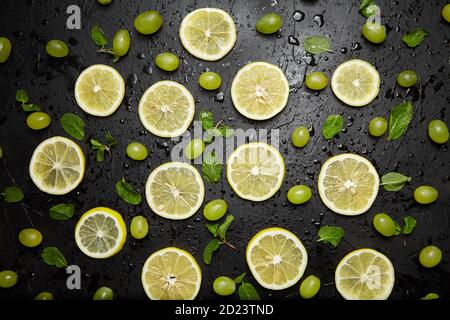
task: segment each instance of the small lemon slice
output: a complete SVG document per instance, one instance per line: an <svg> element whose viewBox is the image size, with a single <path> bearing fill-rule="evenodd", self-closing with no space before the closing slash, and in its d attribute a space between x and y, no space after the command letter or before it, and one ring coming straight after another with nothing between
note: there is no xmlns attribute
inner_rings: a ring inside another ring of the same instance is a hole
<svg viewBox="0 0 450 320"><path fill-rule="evenodd" d="M152 254L146 261L143 267L141 277L143 287L148 297L153 300L193 300L197 295L201 286L202 276L200 267L193 256L189 253L183 250L173 247L169 247L160 250Z"/></svg>
<svg viewBox="0 0 450 320"><path fill-rule="evenodd" d="M125 223L122 217L117 211L104 207L98 207L90 210L83 214L76 225L75 232L75 238L77 245L82 252L88 256L93 258L100 259L108 258L118 253L122 248L126 240L127 230Z"/></svg>
<svg viewBox="0 0 450 320"><path fill-rule="evenodd" d="M391 293L395 282L395 275L394 268L391 262L386 256L379 252L372 249L365 248L353 251L344 257L338 265L335 272L335 280L336 288L343 297L348 300L386 300Z"/></svg>
<svg viewBox="0 0 450 320"><path fill-rule="evenodd" d="M89 67L82 72L78 78L75 85L75 97L78 105L87 113L96 116L104 117L112 114L120 105L123 99L125 91L125 84L121 75L113 68L107 65L97 64Z"/></svg>
<svg viewBox="0 0 450 320"><path fill-rule="evenodd" d="M159 81L146 90L140 101L138 110L140 119L145 128L155 135L162 137L176 137L181 135L187 130L193 119L195 112L195 103L193 98L189 91L182 85L173 81Z"/></svg>
<svg viewBox="0 0 450 320"><path fill-rule="evenodd" d="M365 158L355 154L347 153L330 157L322 166L318 180L318 186L319 194L324 204L331 210L339 214L352 216L361 214L369 210L376 198L379 188L379 177L376 170L370 161Z"/></svg>
<svg viewBox="0 0 450 320"><path fill-rule="evenodd" d="M209 61L216 61L223 57L233 48L236 41L236 28L232 17L226 12L220 9L212 8L202 8L194 11L185 16L181 23L179 35L183 45L189 53L198 58Z"/></svg>
<svg viewBox="0 0 450 320"><path fill-rule="evenodd" d="M353 59L343 63L337 67L332 76L331 83L332 90L338 99L350 106L359 107L367 105L377 97L380 87L380 76L376 69L369 63L363 60L357 59Z"/></svg>
<svg viewBox="0 0 450 320"><path fill-rule="evenodd" d="M241 114L250 119L259 120L265 120L274 116L283 110L287 104L289 93L289 84L284 74L280 68L274 65L264 62L254 62L246 65L238 71L232 83L231 90L231 95L234 106Z"/></svg>
<svg viewBox="0 0 450 320"><path fill-rule="evenodd" d="M29 167L29 171L31 178L34 183L40 190L49 194L58 195L67 194L78 186L81 182L84 176L85 168L85 158L82 149L73 141L64 137L56 136L44 141L37 146L33 153Z"/></svg>
<svg viewBox="0 0 450 320"><path fill-rule="evenodd" d="M296 284L302 276L307 265L308 259L307 252L301 241L294 234L287 230L281 228L273 227L258 232L250 241L246 250L246 259L249 267L253 275L260 285L268 289L277 290L285 289Z"/></svg>

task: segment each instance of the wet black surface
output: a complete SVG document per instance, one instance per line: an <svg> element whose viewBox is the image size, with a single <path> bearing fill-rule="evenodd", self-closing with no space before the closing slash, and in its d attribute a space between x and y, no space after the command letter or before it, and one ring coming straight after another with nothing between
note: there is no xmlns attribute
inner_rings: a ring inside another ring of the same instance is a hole
<svg viewBox="0 0 450 320"><path fill-rule="evenodd" d="M31 298L41 291L52 291L57 299L90 298L99 286L110 286L120 299L146 299L140 280L141 268L147 257L156 250L173 245L190 251L200 264L204 275L199 299L217 298L212 291L212 281L219 275L236 276L247 269L244 254L247 241L258 231L269 226L279 226L289 229L302 239L310 255L305 275L316 274L323 280L318 299L341 299L334 286L334 269L344 255L356 248L370 247L385 253L393 262L396 272L396 281L391 299L415 299L434 291L446 299L450 298L449 231L450 197L450 156L447 145L439 146L428 140L426 127L431 119L442 119L449 124L449 50L450 26L441 19L440 12L446 1L378 1L389 32L386 42L377 46L367 43L360 34L360 26L365 23L356 6L347 0L283 1L272 7L269 1L115 1L105 8L92 0L48 1L2 0L0 4L0 33L13 41L13 53L8 62L0 66L0 142L4 155L0 162L0 188L15 184L25 189L25 200L17 205L0 202L0 269L12 269L19 273L19 282L13 289L0 289L2 297ZM227 234L237 251L223 246L215 256L211 267L203 265L201 252L210 238L201 211L186 221L166 221L150 211L146 201L137 206L127 205L116 196L113 185L122 177L142 189L150 170L170 160L165 151L175 144L147 133L139 121L137 105L144 90L160 79L172 79L183 83L195 97L197 111L207 109L234 128L276 128L280 130L281 150L286 160L287 174L281 190L271 199L260 204L244 201L234 195L224 178L219 184L206 184L206 201L223 196L236 220ZM326 209L319 199L316 182L320 167L326 158L345 151L357 153L371 159L380 174L395 170L412 177L412 183L394 194L381 190L371 210L365 214L351 218L337 215ZM133 39L130 54L114 65L126 80L137 76L137 81L127 81L126 98L118 111L108 118L97 118L83 113L74 102L73 85L80 71L95 63L113 64L108 56L97 54L88 31L95 24L100 24L109 38L121 27L132 31ZM87 157L86 177L78 189L65 196L50 196L39 191L32 183L28 173L28 164L34 148L43 140L54 135L66 135L58 121L65 112L76 112L86 121L86 140L80 143ZM279 65L285 72L293 89L286 109L271 120L256 123L243 118L231 105L230 84L237 70L251 60L263 60ZM151 225L150 236L137 242L129 236L123 250L114 257L103 261L88 258L79 251L73 238L73 230L79 216L89 209L100 205L112 207L122 213L128 225L134 215L145 214ZM203 62L191 56L183 49L178 36L178 30L183 16L194 9L208 6L221 8L231 13L239 30L236 47L219 62ZM311 93L302 84L305 73L314 70L323 71L330 75L337 65L355 56L364 59L376 65L382 80L379 97L368 106L360 109L348 107L337 101L329 87L319 94ZM413 101L415 113L411 126L402 140L391 142L384 138L374 139L367 134L367 124L373 116L387 116L390 108L405 99ZM417 228L410 236L385 239L374 231L370 220L377 212L387 212L399 222L405 214L417 218ZM82 272L82 290L66 289L66 272L43 264L39 256L43 246L58 246L70 264L80 265ZM33 102L39 103L54 120L48 129L34 133L25 124L26 115L13 100L17 88L25 89ZM138 12L155 8L164 16L164 25L156 35L142 36L134 32L133 21ZM120 139L111 159L97 163L87 141L92 137L103 139L107 130ZM274 10L283 15L284 25L280 34L264 37L256 33L254 26L259 15ZM306 55L301 44L306 35L328 35L332 41L334 52L312 57ZM319 225L339 225L346 230L345 240L335 249L316 241ZM417 255L421 248L431 243L441 247L445 258L438 267L427 270L419 265ZM328 114L344 114L345 131L329 143L320 135L322 125ZM221 74L223 96L201 90L195 80L207 67ZM286 193L291 186L299 183L311 185L314 197L306 205L296 206L287 203ZM440 191L440 198L433 205L419 206L411 199L414 188L423 184L433 185ZM182 58L179 70L170 74L158 70L154 63L155 55L168 49ZM61 61L48 57L44 49L46 41L57 37L70 44L71 56ZM63 202L76 203L76 215L71 221L59 222L48 217L48 207ZM35 227L44 234L44 242L36 249L25 248L17 240L18 233L25 227ZM401 41L402 33L419 26L430 31L430 36L417 49L409 49ZM312 126L315 133L306 148L296 149L290 143L290 134L297 125ZM125 157L125 147L133 139L148 145L151 155L145 162L135 162ZM396 73L407 68L415 69L421 79L415 88L407 90L395 86ZM82 30L65 30L66 9L69 4L78 4L82 10ZM298 285L278 293L257 288L263 298L298 299ZM291 35L300 41L300 46L291 45L288 40Z"/></svg>

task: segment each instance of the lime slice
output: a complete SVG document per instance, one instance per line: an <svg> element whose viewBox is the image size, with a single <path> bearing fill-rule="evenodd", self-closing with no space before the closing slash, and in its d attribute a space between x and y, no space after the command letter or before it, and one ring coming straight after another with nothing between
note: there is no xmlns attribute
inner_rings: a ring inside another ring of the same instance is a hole
<svg viewBox="0 0 450 320"><path fill-rule="evenodd" d="M263 120L271 118L283 110L287 103L289 94L289 87L287 79L281 69L274 65L264 62L254 62L248 64L239 70L232 83L231 90L231 95L235 108L243 115L248 118L256 120Z"/></svg>
<svg viewBox="0 0 450 320"><path fill-rule="evenodd" d="M98 65L93 65L83 71L78 78L75 85L75 97L78 105L87 113L96 116L104 117L112 114L120 105L123 99L125 91L125 84L121 75L113 68L107 65L97 64Z"/></svg>
<svg viewBox="0 0 450 320"><path fill-rule="evenodd" d="M200 208L204 198L204 185L201 177L197 170L192 165L179 162L170 162L159 166L149 175L146 185L146 198L151 210L160 216L169 219L177 220L189 218Z"/></svg>
<svg viewBox="0 0 450 320"><path fill-rule="evenodd" d="M226 12L220 9L212 8L202 8L189 13L182 21L179 32L181 41L187 51L197 58L209 61L215 61L220 59L226 55L233 47L236 41L236 30L234 22L230 15Z"/></svg>
<svg viewBox="0 0 450 320"><path fill-rule="evenodd" d="M93 258L100 259L108 258L118 253L122 248L126 240L127 230L125 223L122 217L117 211L104 207L98 207L90 210L83 214L76 225L75 232L75 239L78 246L81 251L88 256Z"/></svg>
<svg viewBox="0 0 450 320"><path fill-rule="evenodd" d="M29 171L31 178L34 183L40 190L49 194L58 195L67 194L78 186L81 182L83 178L85 170L85 159L82 149L73 141L64 137L56 136L44 141L35 148L29 166Z"/></svg>
<svg viewBox="0 0 450 320"><path fill-rule="evenodd" d="M353 251L344 257L338 265L335 272L335 280L336 288L343 297L348 300L386 300L392 291L395 280L394 268L390 260L384 255L372 249L365 248Z"/></svg>
<svg viewBox="0 0 450 320"><path fill-rule="evenodd" d="M202 276L201 270L194 257L189 253L183 250L173 247L169 247L160 250L152 254L146 261L142 270L141 278L144 289L148 297L153 300L194 300L198 293L201 285Z"/></svg>
<svg viewBox="0 0 450 320"><path fill-rule="evenodd" d="M379 177L377 172L373 165L365 158L355 154L347 153L335 156L327 160L323 165L319 174L318 185L319 194L323 202L330 210L343 215L357 215L366 212L372 205L376 198L379 188Z"/></svg>
<svg viewBox="0 0 450 320"><path fill-rule="evenodd" d="M236 194L242 198L254 201L262 201L267 199L274 195L280 188L285 175L285 166L283 158L279 152L274 147L262 142L251 142L253 143L244 144L238 147L229 157L227 163L227 178L230 185Z"/></svg>
<svg viewBox="0 0 450 320"><path fill-rule="evenodd" d="M337 67L333 74L331 81L331 86L336 97L346 104L351 106L358 107L365 106L374 100L378 96L380 85L380 76L376 69L369 63L363 60L357 59L353 59L343 63Z"/></svg>
<svg viewBox="0 0 450 320"><path fill-rule="evenodd" d="M159 81L146 90L139 103L139 116L142 123L147 130L156 135L162 137L176 137L181 135L187 130L193 119L195 111L195 105L193 97L187 89L182 85L173 81Z"/></svg>
<svg viewBox="0 0 450 320"><path fill-rule="evenodd" d="M302 276L306 268L308 259L306 250L302 243L294 234L287 230L280 228L273 227L258 232L250 241L246 250L246 257L248 265L253 275L260 285L268 289L277 290L285 289L296 284Z"/></svg>

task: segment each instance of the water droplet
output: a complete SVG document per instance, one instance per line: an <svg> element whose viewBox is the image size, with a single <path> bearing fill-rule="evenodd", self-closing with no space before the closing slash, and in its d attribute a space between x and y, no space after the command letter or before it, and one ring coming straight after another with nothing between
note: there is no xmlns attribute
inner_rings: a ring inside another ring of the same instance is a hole
<svg viewBox="0 0 450 320"><path fill-rule="evenodd" d="M296 46L299 46L300 44L299 40L295 37L291 35L289 35L288 38L288 43Z"/></svg>
<svg viewBox="0 0 450 320"><path fill-rule="evenodd" d="M136 84L138 80L137 75L134 73L133 73L129 75L127 79L128 84L130 87L134 87Z"/></svg>
<svg viewBox="0 0 450 320"><path fill-rule="evenodd" d="M223 102L224 100L224 94L223 92L219 92L214 95L214 100L218 102Z"/></svg>
<svg viewBox="0 0 450 320"><path fill-rule="evenodd" d="M342 47L340 50L340 51L342 54L346 54L348 51L349 50L345 47Z"/></svg>
<svg viewBox="0 0 450 320"><path fill-rule="evenodd" d="M313 21L320 27L322 27L324 24L324 16L321 14L317 14L313 17Z"/></svg>
<svg viewBox="0 0 450 320"><path fill-rule="evenodd" d="M137 58L140 59L145 59L145 57L146 57L144 53L141 52L137 54Z"/></svg>
<svg viewBox="0 0 450 320"><path fill-rule="evenodd" d="M357 42L353 43L352 42L351 49L353 51L357 51L362 49L362 47L361 43Z"/></svg>
<svg viewBox="0 0 450 320"><path fill-rule="evenodd" d="M152 67L150 64L148 65L143 68L143 72L149 75L152 75L153 71Z"/></svg>
<svg viewBox="0 0 450 320"><path fill-rule="evenodd" d="M313 56L315 55L308 54L302 58L305 63L311 66L315 66L317 65L317 61L315 57Z"/></svg>
<svg viewBox="0 0 450 320"><path fill-rule="evenodd" d="M293 18L296 22L300 22L304 20L305 16L305 13L303 11L297 10L295 11L294 12L292 18L293 16Z"/></svg>

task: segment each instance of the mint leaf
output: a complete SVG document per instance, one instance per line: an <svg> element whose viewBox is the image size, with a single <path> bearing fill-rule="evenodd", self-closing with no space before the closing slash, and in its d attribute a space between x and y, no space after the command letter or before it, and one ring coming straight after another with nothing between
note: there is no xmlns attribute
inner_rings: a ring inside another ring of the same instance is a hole
<svg viewBox="0 0 450 320"><path fill-rule="evenodd" d="M121 199L128 203L133 205L137 205L140 204L141 200L141 195L139 192L135 191L133 187L130 184L126 183L124 179L123 178L117 182L115 186L115 188L116 192Z"/></svg>
<svg viewBox="0 0 450 320"><path fill-rule="evenodd" d="M432 300L439 299L439 295L435 293L428 293L427 295L419 299L422 300Z"/></svg>
<svg viewBox="0 0 450 320"><path fill-rule="evenodd" d="M213 239L207 244L203 252L203 257L204 263L208 265L211 264L212 258L213 255L216 250L218 250L221 244L219 240L217 239Z"/></svg>
<svg viewBox="0 0 450 320"><path fill-rule="evenodd" d="M320 238L317 242L322 242L328 243L335 247L339 246L338 245L341 241L345 233L343 228L339 227L331 226L324 226L319 229L319 230L318 234Z"/></svg>
<svg viewBox="0 0 450 320"><path fill-rule="evenodd" d="M211 128L206 130L203 136L203 141L206 143L210 143L215 139L213 138L218 137L222 136L222 132L219 129L215 128Z"/></svg>
<svg viewBox="0 0 450 320"><path fill-rule="evenodd" d="M367 18L373 15L378 11L379 11L379 7L376 5L374 0L362 0L360 4L359 11L361 14Z"/></svg>
<svg viewBox="0 0 450 320"><path fill-rule="evenodd" d="M401 137L406 131L408 127L413 116L413 105L409 102L405 102L393 107L390 112L389 127L389 133L388 140L395 140Z"/></svg>
<svg viewBox="0 0 450 320"><path fill-rule="evenodd" d="M325 139L328 140L332 139L333 137L341 132L343 125L343 117L340 115L331 115L329 116L328 116L324 125L323 128L322 132Z"/></svg>
<svg viewBox="0 0 450 320"><path fill-rule="evenodd" d="M16 101L21 103L24 104L28 102L29 100L29 98L26 92L22 89L18 89L16 92L16 96L15 97Z"/></svg>
<svg viewBox="0 0 450 320"><path fill-rule="evenodd" d="M226 233L231 224L234 220L235 219L234 216L230 215L229 214L226 218L225 222L224 222L219 226L218 231L218 235L221 240L225 240L226 238Z"/></svg>
<svg viewBox="0 0 450 320"><path fill-rule="evenodd" d="M99 141L95 139L90 139L91 146L93 150L96 150L103 147L105 146Z"/></svg>
<svg viewBox="0 0 450 320"><path fill-rule="evenodd" d="M425 38L430 34L427 30L420 28L410 31L403 35L402 40L408 47L413 48L421 44Z"/></svg>
<svg viewBox="0 0 450 320"><path fill-rule="evenodd" d="M227 125L220 125L217 130L219 130L222 136L226 138L231 137L234 133L234 129L233 129Z"/></svg>
<svg viewBox="0 0 450 320"><path fill-rule="evenodd" d="M74 213L75 206L74 204L66 203L61 203L50 208L49 210L49 214L52 219L57 220L68 220L72 217Z"/></svg>
<svg viewBox="0 0 450 320"><path fill-rule="evenodd" d="M91 28L90 32L91 36L91 38L96 45L100 47L104 47L105 46L108 44L108 41L103 31L100 27L99 25L95 25L95 26Z"/></svg>
<svg viewBox="0 0 450 320"><path fill-rule="evenodd" d="M66 133L67 133L74 138L80 141L84 139L84 132L85 124L83 120L78 116L72 113L65 113L62 117L60 121L62 126Z"/></svg>
<svg viewBox="0 0 450 320"><path fill-rule="evenodd" d="M22 107L23 111L28 112L33 112L40 111L41 109L39 105L31 103L32 104L22 104Z"/></svg>
<svg viewBox="0 0 450 320"><path fill-rule="evenodd" d="M244 278L246 274L245 272L243 273L234 279L234 281L237 285L238 284L242 283Z"/></svg>
<svg viewBox="0 0 450 320"><path fill-rule="evenodd" d="M395 235L400 235L400 234L402 230L401 226L394 220L395 230L394 236Z"/></svg>
<svg viewBox="0 0 450 320"><path fill-rule="evenodd" d="M219 224L206 224L206 226L209 231L213 236L214 237L216 238L218 236L219 228Z"/></svg>
<svg viewBox="0 0 450 320"><path fill-rule="evenodd" d="M47 247L45 248L44 248L41 254L41 257L46 264L57 267L58 268L62 268L67 267L67 262L65 258L58 248L54 247Z"/></svg>
<svg viewBox="0 0 450 320"><path fill-rule="evenodd" d="M214 124L213 115L213 113L209 111L203 110L201 110L199 116L199 121L201 122L203 130L207 130L212 128Z"/></svg>
<svg viewBox="0 0 450 320"><path fill-rule="evenodd" d="M411 181L411 177L406 176L397 172L391 172L384 174L381 179L382 183L381 184L379 184L383 186L385 190L390 191L397 191L401 190L406 183Z"/></svg>
<svg viewBox="0 0 450 320"><path fill-rule="evenodd" d="M16 203L22 200L23 200L24 196L23 190L19 187L15 186L12 186L5 188L3 192L1 194L4 198L6 202L11 203Z"/></svg>
<svg viewBox="0 0 450 320"><path fill-rule="evenodd" d="M96 155L96 161L100 161L98 162L104 161L105 155L104 157L105 150L108 148L99 141L95 139L91 139L90 141L92 149L95 150L97 150Z"/></svg>
<svg viewBox="0 0 450 320"><path fill-rule="evenodd" d="M417 222L415 218L411 216L405 216L403 219L404 223L402 231L402 233L406 235L409 234L415 229Z"/></svg>
<svg viewBox="0 0 450 320"><path fill-rule="evenodd" d="M238 292L239 294L240 300L260 300L260 297L258 293L252 284L248 283L243 283L239 288Z"/></svg>
<svg viewBox="0 0 450 320"><path fill-rule="evenodd" d="M304 43L303 43L305 51L312 54L320 54L324 52L332 52L331 48L331 44L330 40L326 37L322 36L310 36L312 37L307 37L304 39Z"/></svg>
<svg viewBox="0 0 450 320"><path fill-rule="evenodd" d="M106 134L106 138L108 145L109 148L117 144L118 143L117 139L115 139L109 132Z"/></svg>
<svg viewBox="0 0 450 320"><path fill-rule="evenodd" d="M203 160L202 169L203 175L206 181L213 183L220 181L221 177L222 165L215 156L213 151L210 153L204 156Z"/></svg>

